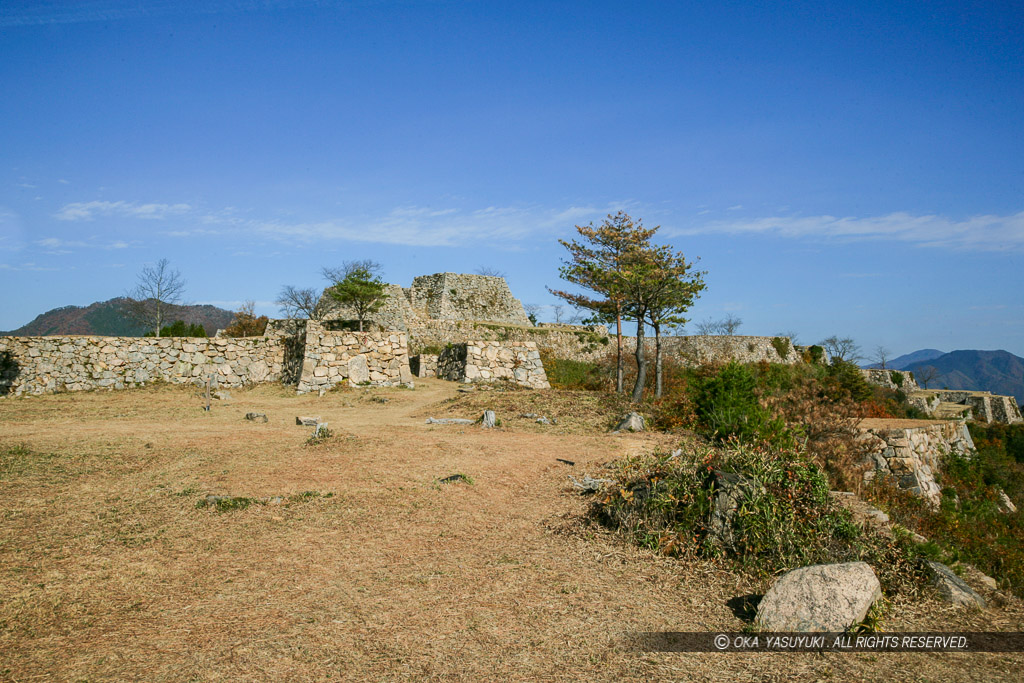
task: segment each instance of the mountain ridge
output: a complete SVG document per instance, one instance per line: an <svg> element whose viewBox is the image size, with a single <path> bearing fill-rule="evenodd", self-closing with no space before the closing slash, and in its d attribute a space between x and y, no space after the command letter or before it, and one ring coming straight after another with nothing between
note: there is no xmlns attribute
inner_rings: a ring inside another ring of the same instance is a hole
<svg viewBox="0 0 1024 683"><path fill-rule="evenodd" d="M93 335L100 336L143 336L149 329L126 316L123 310L124 297L117 297L105 301L92 303L87 306L68 305L55 308L39 315L30 322L14 330L1 332L0 335L15 336ZM168 305L166 319L167 325L179 319L189 324L201 324L210 336L229 325L235 313L207 304L195 305Z"/></svg>

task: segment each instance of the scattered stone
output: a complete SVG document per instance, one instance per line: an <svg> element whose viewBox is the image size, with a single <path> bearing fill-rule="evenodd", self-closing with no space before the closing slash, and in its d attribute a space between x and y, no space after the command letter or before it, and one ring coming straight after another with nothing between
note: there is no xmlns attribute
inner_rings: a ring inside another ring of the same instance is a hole
<svg viewBox="0 0 1024 683"><path fill-rule="evenodd" d="M317 440L329 437L331 435L328 426L329 423L324 422L316 424L310 439Z"/></svg>
<svg viewBox="0 0 1024 683"><path fill-rule="evenodd" d="M619 432L623 431L636 432L644 432L646 427L645 419L638 413L632 412L625 416L624 416L614 431Z"/></svg>
<svg viewBox="0 0 1024 683"><path fill-rule="evenodd" d="M268 418L266 414L262 413L250 412L245 415L245 419L251 421L259 421L264 423L268 423Z"/></svg>
<svg viewBox="0 0 1024 683"><path fill-rule="evenodd" d="M1016 513L1017 508L1009 497L1001 488L998 492L998 506L1001 513L1008 514Z"/></svg>
<svg viewBox="0 0 1024 683"><path fill-rule="evenodd" d="M371 401L382 404L384 404L388 403L390 399L385 397L378 396L374 396L376 397L371 398Z"/></svg>
<svg viewBox="0 0 1024 683"><path fill-rule="evenodd" d="M463 481L469 483L469 479L465 474L457 473L444 478L438 481L441 483L453 483L459 481Z"/></svg>
<svg viewBox="0 0 1024 683"><path fill-rule="evenodd" d="M477 422L473 420L453 418L446 418L436 419L432 417L428 417L425 424L445 424L468 425L472 425Z"/></svg>
<svg viewBox="0 0 1024 683"><path fill-rule="evenodd" d="M478 388L474 385L463 385L456 390L461 393L467 393L475 391Z"/></svg>
<svg viewBox="0 0 1024 683"><path fill-rule="evenodd" d="M708 476L705 486L714 491L714 502L708 529L712 542L726 548L733 548L735 544L733 519L745 502L765 493L765 489L756 478L737 473L727 473L714 469Z"/></svg>
<svg viewBox="0 0 1024 683"><path fill-rule="evenodd" d="M759 604L755 621L763 630L782 632L842 632L849 627L862 621L873 603L882 597L880 584L872 568L863 561L809 566L790 571L778 579L764 596Z"/></svg>
<svg viewBox="0 0 1024 683"><path fill-rule="evenodd" d="M557 461L566 464L570 466L574 466L576 462L565 459L560 458L556 458Z"/></svg>
<svg viewBox="0 0 1024 683"><path fill-rule="evenodd" d="M597 493L604 485L614 483L612 479L596 479L586 474L581 481L570 475L568 477L571 481L574 487L580 489L582 494Z"/></svg>
<svg viewBox="0 0 1024 683"><path fill-rule="evenodd" d="M556 421L552 419L548 419L547 417L541 417L536 420L536 424L549 425L556 424Z"/></svg>
<svg viewBox="0 0 1024 683"><path fill-rule="evenodd" d="M321 418L318 416L316 417L298 416L296 418L296 424L300 426L315 426L319 424Z"/></svg>
<svg viewBox="0 0 1024 683"><path fill-rule="evenodd" d="M483 414L481 418L481 426L484 428L494 428L496 425L496 417L494 411L490 410L486 410Z"/></svg>
<svg viewBox="0 0 1024 683"><path fill-rule="evenodd" d="M526 413L521 415L522 418L531 419L536 419L541 417L541 416L535 413Z"/></svg>
<svg viewBox="0 0 1024 683"><path fill-rule="evenodd" d="M231 396L230 392L226 391L217 391L213 393L213 398L220 400L230 400Z"/></svg>
<svg viewBox="0 0 1024 683"><path fill-rule="evenodd" d="M956 563L955 568L960 570L962 574L972 581L979 583L988 589L993 591L998 589L998 585L996 581L993 577L989 576L972 565L964 563Z"/></svg>
<svg viewBox="0 0 1024 683"><path fill-rule="evenodd" d="M985 600L969 586L948 566L939 562L927 561L926 565L933 575L933 582L942 598L949 603L968 606L985 607Z"/></svg>

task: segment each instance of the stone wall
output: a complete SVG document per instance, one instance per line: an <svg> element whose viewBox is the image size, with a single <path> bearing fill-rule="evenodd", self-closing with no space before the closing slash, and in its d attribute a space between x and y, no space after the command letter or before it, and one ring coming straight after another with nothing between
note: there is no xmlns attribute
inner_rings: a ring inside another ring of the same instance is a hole
<svg viewBox="0 0 1024 683"><path fill-rule="evenodd" d="M865 420L858 440L863 444L869 460L874 467L867 475L872 476L875 471L892 475L901 487L924 497L934 506L938 506L941 498L941 489L935 477L940 471L942 457L950 452L965 455L974 451L974 444L964 421L921 421L920 426L910 426L904 421Z"/></svg>
<svg viewBox="0 0 1024 683"><path fill-rule="evenodd" d="M938 410L950 410L955 406L963 406L963 411L968 413L971 419L988 424L995 423L1012 424L1024 422L1015 398L1011 396L994 395L986 391L952 390L921 390L913 392L909 398L912 404L932 414Z"/></svg>
<svg viewBox="0 0 1024 683"><path fill-rule="evenodd" d="M900 390L907 392L919 389L919 387L912 372L886 369L872 368L862 368L860 371L867 382L894 390ZM896 381L896 377L902 378Z"/></svg>
<svg viewBox="0 0 1024 683"><path fill-rule="evenodd" d="M368 316L370 324L381 329L409 330L413 326L433 320L460 321L478 321L527 326L531 325L520 301L513 297L504 278L469 274L439 273L415 277L410 288L403 288L393 284L385 285L386 297L380 310ZM340 305L329 296L326 289L317 305L316 314L320 320L354 320L358 317L351 308Z"/></svg>
<svg viewBox="0 0 1024 683"><path fill-rule="evenodd" d="M346 381L353 385L387 386L412 383L413 377L409 365L406 333L330 331L314 321L309 321L306 327L303 364L298 386L298 393L325 390Z"/></svg>
<svg viewBox="0 0 1024 683"><path fill-rule="evenodd" d="M427 378L437 376L438 355L432 354L419 354L410 357L410 366L412 374L416 377Z"/></svg>
<svg viewBox="0 0 1024 683"><path fill-rule="evenodd" d="M526 387L542 389L550 388L536 344L532 342L508 342L477 340L461 344L451 345L440 354L437 364L437 376L443 379L467 383L481 382L510 381Z"/></svg>
<svg viewBox="0 0 1024 683"><path fill-rule="evenodd" d="M0 355L3 359L0 375L0 394L38 394L106 388L119 389L160 381L175 383L203 382L212 374L218 386L236 387L248 384L281 380L284 364L284 347L279 339L263 337L243 338L224 338L60 336L39 337L0 337Z"/></svg>
<svg viewBox="0 0 1024 683"><path fill-rule="evenodd" d="M697 365L735 361L741 363L754 363L763 361L773 363L794 364L803 362L802 356L787 337L696 335L694 336L667 336L662 339L663 352L677 358L685 365ZM631 354L635 351L635 337L628 337L626 346ZM654 337L647 337L644 346L654 352ZM786 352L783 356L776 346Z"/></svg>
<svg viewBox="0 0 1024 683"><path fill-rule="evenodd" d="M614 348L614 338L608 336L606 328L602 326L589 326L542 324L537 327L483 322L430 320L409 327L410 348L412 353L423 352L437 353L449 344L463 343L470 339L493 341L531 341L536 343L538 350L559 358L583 361L597 361Z"/></svg>

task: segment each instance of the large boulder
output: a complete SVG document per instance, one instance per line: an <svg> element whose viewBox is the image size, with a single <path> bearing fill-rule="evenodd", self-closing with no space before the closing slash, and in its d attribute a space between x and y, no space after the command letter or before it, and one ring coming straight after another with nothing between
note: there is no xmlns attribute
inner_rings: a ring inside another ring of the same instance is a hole
<svg viewBox="0 0 1024 683"><path fill-rule="evenodd" d="M622 418L614 431L619 431L640 432L645 431L646 426L645 419L639 413L631 412Z"/></svg>
<svg viewBox="0 0 1024 683"><path fill-rule="evenodd" d="M763 630L786 632L841 632L864 619L872 604L882 597L880 584L872 568L863 561L809 566L790 571L778 579L762 599L757 610L756 622Z"/></svg>
<svg viewBox="0 0 1024 683"><path fill-rule="evenodd" d="M369 383L371 378L367 363L366 357L360 354L350 358L348 364L348 380L350 385L357 385Z"/></svg>
<svg viewBox="0 0 1024 683"><path fill-rule="evenodd" d="M932 575L933 583L944 600L953 604L981 607L985 607L985 600L969 586L948 566L938 562L928 561L927 565Z"/></svg>

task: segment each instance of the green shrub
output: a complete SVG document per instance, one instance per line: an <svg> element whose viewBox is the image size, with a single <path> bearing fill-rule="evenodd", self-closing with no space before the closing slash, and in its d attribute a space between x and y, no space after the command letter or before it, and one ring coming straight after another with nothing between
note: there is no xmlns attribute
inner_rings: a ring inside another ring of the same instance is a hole
<svg viewBox="0 0 1024 683"><path fill-rule="evenodd" d="M772 344L781 359L785 360L789 355L791 348L790 340L784 337L774 337L772 340Z"/></svg>
<svg viewBox="0 0 1024 683"><path fill-rule="evenodd" d="M899 388L903 387L904 380L904 376L900 372L894 371L890 371L890 378L893 383Z"/></svg>
<svg viewBox="0 0 1024 683"><path fill-rule="evenodd" d="M605 369L597 363L557 358L544 355L542 361L549 382L554 388L593 391L611 390L612 382Z"/></svg>
<svg viewBox="0 0 1024 683"><path fill-rule="evenodd" d="M762 406L758 398L756 378L748 367L735 362L730 362L713 375L695 382L694 407L700 430L706 436L720 440L725 440L734 437L745 442L765 441L779 445L790 444L792 440L780 418L772 416L768 410Z"/></svg>
<svg viewBox="0 0 1024 683"><path fill-rule="evenodd" d="M824 347L817 345L812 345L807 348L806 351L808 358L808 362L818 365L822 364L824 357Z"/></svg>
<svg viewBox="0 0 1024 683"><path fill-rule="evenodd" d="M828 366L828 376L840 387L847 392L853 400L859 402L869 400L873 395L871 386L866 380L856 365L847 361L837 361Z"/></svg>
<svg viewBox="0 0 1024 683"><path fill-rule="evenodd" d="M888 591L897 590L916 578L912 565L914 556L909 543L887 540L862 531L853 522L849 513L831 500L827 477L814 462L794 449L777 449L734 444L723 452L700 446L676 457L664 457L657 454L628 458L617 463L615 482L591 509L597 520L627 535L634 542L669 555L689 557L727 556L742 566L765 576L809 564L863 560L874 566ZM716 493L708 477L715 470L740 474L756 479L762 486L746 497L733 519L731 546L723 546L710 531Z"/></svg>

